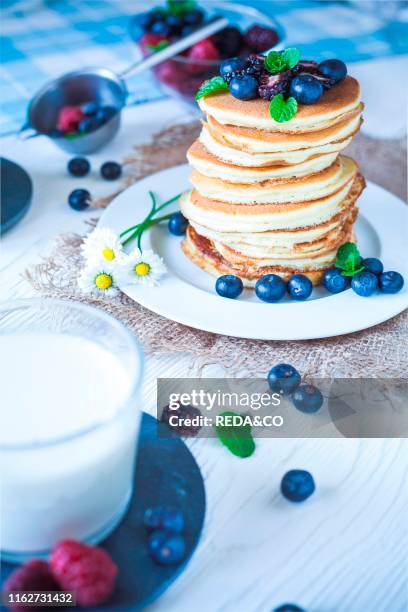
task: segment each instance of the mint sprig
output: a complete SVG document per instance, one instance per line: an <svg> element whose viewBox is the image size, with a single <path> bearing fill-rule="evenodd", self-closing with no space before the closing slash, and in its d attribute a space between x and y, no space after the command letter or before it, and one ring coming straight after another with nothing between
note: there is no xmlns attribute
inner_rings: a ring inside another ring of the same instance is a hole
<svg viewBox="0 0 408 612"><path fill-rule="evenodd" d="M203 84L198 91L195 96L196 100L200 99L207 96L212 95L218 92L228 90L228 85L221 76L215 76Z"/></svg>
<svg viewBox="0 0 408 612"><path fill-rule="evenodd" d="M159 41L156 45L148 44L147 43L146 48L155 53L160 51L167 47L169 45L169 41L165 40L161 40L163 41Z"/></svg>
<svg viewBox="0 0 408 612"><path fill-rule="evenodd" d="M250 425L235 426L231 425L217 425L215 428L217 435L222 444L227 447L232 454L241 458L246 458L252 455L255 450L255 443L252 436ZM224 417L233 416L241 416L231 411L224 411L220 416Z"/></svg>
<svg viewBox="0 0 408 612"><path fill-rule="evenodd" d="M298 109L298 105L296 99L293 97L289 97L286 101L283 94L276 94L272 99L270 103L269 110L271 116L276 122L281 123L286 122L293 118L296 114Z"/></svg>
<svg viewBox="0 0 408 612"><path fill-rule="evenodd" d="M340 269L343 276L351 277L364 270L364 266L361 266L362 258L355 243L350 242L346 242L338 249L336 257L335 266Z"/></svg>
<svg viewBox="0 0 408 612"><path fill-rule="evenodd" d="M197 3L193 0L167 0L167 4L168 12L173 15L178 16L184 15L186 13L194 9Z"/></svg>
<svg viewBox="0 0 408 612"><path fill-rule="evenodd" d="M288 48L282 52L276 51L270 51L266 57L264 62L264 66L267 71L273 74L275 74L294 68L300 60L301 56L300 50L296 48Z"/></svg>

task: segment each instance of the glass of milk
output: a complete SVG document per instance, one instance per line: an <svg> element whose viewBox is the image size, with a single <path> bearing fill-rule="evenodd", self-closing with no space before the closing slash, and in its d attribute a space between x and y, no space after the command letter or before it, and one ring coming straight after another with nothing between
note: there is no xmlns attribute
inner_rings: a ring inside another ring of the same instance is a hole
<svg viewBox="0 0 408 612"><path fill-rule="evenodd" d="M46 555L59 539L72 538L89 543L97 543L106 537L122 519L132 495L134 463L141 409L139 389L142 377L143 359L141 349L134 337L121 323L99 310L73 302L47 299L33 299L0 304L0 549L3 560L15 562Z"/></svg>

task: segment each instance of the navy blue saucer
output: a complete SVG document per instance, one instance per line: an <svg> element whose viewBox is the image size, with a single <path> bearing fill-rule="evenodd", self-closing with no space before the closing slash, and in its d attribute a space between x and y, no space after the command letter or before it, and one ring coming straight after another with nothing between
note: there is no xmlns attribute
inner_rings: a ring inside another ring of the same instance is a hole
<svg viewBox="0 0 408 612"><path fill-rule="evenodd" d="M108 551L119 568L117 586L114 596L107 604L93 608L80 608L86 612L95 612L103 610L114 612L134 612L146 606L163 593L183 570L191 557L197 545L203 526L206 505L204 483L197 463L185 444L179 437L160 438L158 428L167 426L158 423L153 417L143 412L135 475L135 490L128 512L118 527L103 543L103 547ZM147 534L142 522L144 511L148 506L165 505L181 508L185 519L186 557L182 565L163 567L153 562L147 551ZM2 562L1 572L2 582L15 567Z"/></svg>
<svg viewBox="0 0 408 612"><path fill-rule="evenodd" d="M0 158L1 194L1 213L0 234L2 235L19 222L29 209L31 203L32 193L32 182L26 171L21 167L15 163L2 157Z"/></svg>

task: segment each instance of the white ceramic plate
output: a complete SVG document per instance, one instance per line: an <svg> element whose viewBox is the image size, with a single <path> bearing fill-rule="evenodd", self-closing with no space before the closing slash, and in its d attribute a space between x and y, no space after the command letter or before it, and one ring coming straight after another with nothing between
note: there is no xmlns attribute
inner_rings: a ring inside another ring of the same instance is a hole
<svg viewBox="0 0 408 612"><path fill-rule="evenodd" d="M170 234L165 223L154 227L143 235L142 249L152 249L163 257L169 272L157 288L148 288L136 285L120 287L128 296L157 314L192 327L220 334L254 339L275 340L290 340L313 339L345 334L368 328L391 318L408 307L408 260L407 256L408 208L400 199L373 183L369 183L359 200L360 214L356 226L359 248L363 256L381 257L386 270L397 270L403 274L406 282L401 292L394 295L379 294L368 298L359 297L351 289L333 296L321 287L314 290L312 296L306 302L298 302L285 298L277 304L267 304L257 299L253 290L245 290L237 300L222 298L215 293L215 279L202 271L185 257L180 248L181 239ZM153 191L161 203L188 188L189 165L183 165L161 171L138 182L119 195L105 211L99 221L99 226L113 228L118 233L142 220L150 209L149 190Z"/></svg>

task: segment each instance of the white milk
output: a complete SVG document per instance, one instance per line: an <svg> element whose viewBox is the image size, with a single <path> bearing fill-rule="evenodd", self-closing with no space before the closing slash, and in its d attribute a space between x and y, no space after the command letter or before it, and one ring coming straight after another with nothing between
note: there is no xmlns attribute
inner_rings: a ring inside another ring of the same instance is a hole
<svg viewBox="0 0 408 612"><path fill-rule="evenodd" d="M126 406L133 379L116 356L95 343L80 337L57 334L25 333L0 336L0 366L1 388L0 425L0 549L7 552L33 554L48 550L59 540L67 537L95 542L113 528L124 512L131 493L133 463L140 409L139 405Z"/></svg>

